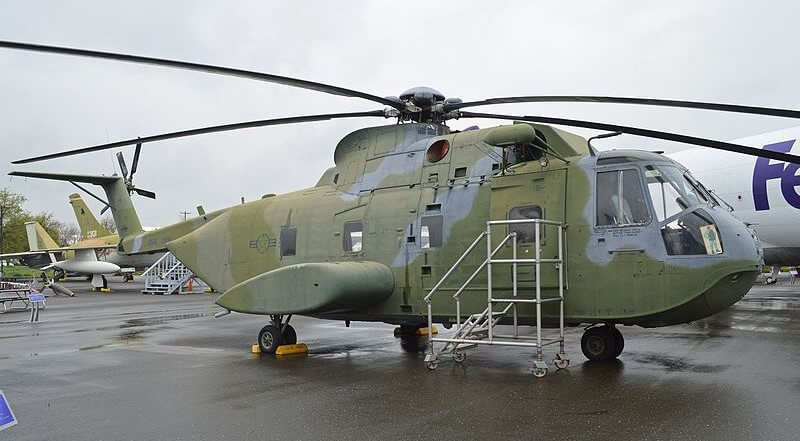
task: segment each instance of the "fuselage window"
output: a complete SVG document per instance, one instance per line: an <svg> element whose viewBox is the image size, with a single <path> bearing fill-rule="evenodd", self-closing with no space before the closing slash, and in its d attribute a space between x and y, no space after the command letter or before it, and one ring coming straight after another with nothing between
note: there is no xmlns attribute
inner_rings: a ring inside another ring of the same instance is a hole
<svg viewBox="0 0 800 441"><path fill-rule="evenodd" d="M420 245L422 249L433 248L438 248L442 246L443 242L443 215L436 215L434 216L426 216L421 218L420 237Z"/></svg>
<svg viewBox="0 0 800 441"><path fill-rule="evenodd" d="M527 206L521 206L512 208L509 212L509 220L534 219L542 219L542 210L540 206L532 205ZM509 225L509 232L513 232L517 233L517 239L518 243L535 243L535 231L536 227L534 223L525 223L523 224L513 224ZM540 225L540 239L544 238L545 229L544 225Z"/></svg>
<svg viewBox="0 0 800 441"><path fill-rule="evenodd" d="M344 252L356 253L362 251L363 245L363 229L361 221L352 221L344 223L343 246Z"/></svg>
<svg viewBox="0 0 800 441"><path fill-rule="evenodd" d="M290 256L296 255L296 244L297 232L296 228L282 228L280 236L280 253L281 257Z"/></svg>
<svg viewBox="0 0 800 441"><path fill-rule="evenodd" d="M632 169L597 173L596 189L597 195L597 226L618 226L642 224L649 221L650 217L638 172Z"/></svg>

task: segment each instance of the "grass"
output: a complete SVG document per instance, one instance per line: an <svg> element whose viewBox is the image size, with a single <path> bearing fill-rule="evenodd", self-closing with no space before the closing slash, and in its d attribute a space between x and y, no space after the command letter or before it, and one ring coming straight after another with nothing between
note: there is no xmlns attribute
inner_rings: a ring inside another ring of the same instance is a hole
<svg viewBox="0 0 800 441"><path fill-rule="evenodd" d="M13 266L3 266L3 277L13 277L22 278L33 277L37 277L41 274L41 270L24 266Z"/></svg>

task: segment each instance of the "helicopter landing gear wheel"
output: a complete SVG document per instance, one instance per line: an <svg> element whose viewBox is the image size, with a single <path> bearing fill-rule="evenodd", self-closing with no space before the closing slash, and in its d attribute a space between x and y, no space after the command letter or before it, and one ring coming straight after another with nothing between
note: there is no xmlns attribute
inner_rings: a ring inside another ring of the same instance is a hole
<svg viewBox="0 0 800 441"><path fill-rule="evenodd" d="M569 366L570 362L570 360L566 355L565 353L559 353L554 356L553 362L556 367L556 368L560 370L565 369Z"/></svg>
<svg viewBox="0 0 800 441"><path fill-rule="evenodd" d="M604 360L613 358L616 348L615 340L612 331L613 327L609 326L598 326L587 329L584 333L581 340L581 348L584 355L591 361Z"/></svg>
<svg viewBox="0 0 800 441"><path fill-rule="evenodd" d="M466 359L467 356L465 352L459 351L453 353L453 360L457 363L463 363Z"/></svg>
<svg viewBox="0 0 800 441"><path fill-rule="evenodd" d="M621 332L618 328L611 326L611 332L614 342L615 347L611 359L617 358L623 352L624 346L624 338Z"/></svg>
<svg viewBox="0 0 800 441"><path fill-rule="evenodd" d="M282 338L278 329L278 328L270 324L263 327L260 331L258 337L258 343L262 353L274 354L281 342Z"/></svg>
<svg viewBox="0 0 800 441"><path fill-rule="evenodd" d="M532 368L532 374L537 378L542 378L546 376L548 372L548 367L544 361L534 360Z"/></svg>
<svg viewBox="0 0 800 441"><path fill-rule="evenodd" d="M291 325L287 324L283 330L282 335L282 344L291 345L297 343L297 335L295 329Z"/></svg>
<svg viewBox="0 0 800 441"><path fill-rule="evenodd" d="M291 314L287 316L286 320L283 319L283 315L272 315L270 324L263 327L259 333L258 338L258 343L262 353L274 354L280 345L289 344L296 344L297 340L297 334L293 327L288 323L291 318Z"/></svg>

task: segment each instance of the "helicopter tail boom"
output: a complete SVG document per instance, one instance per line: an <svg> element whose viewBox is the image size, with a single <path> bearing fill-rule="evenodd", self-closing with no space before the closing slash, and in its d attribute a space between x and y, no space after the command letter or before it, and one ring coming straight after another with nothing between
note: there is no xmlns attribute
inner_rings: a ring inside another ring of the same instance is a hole
<svg viewBox="0 0 800 441"><path fill-rule="evenodd" d="M143 232L139 218L131 199L129 191L122 177L114 176L100 176L56 173L32 172L13 171L8 175L15 176L64 181L73 183L77 182L94 184L101 186L106 193L119 234L121 238Z"/></svg>

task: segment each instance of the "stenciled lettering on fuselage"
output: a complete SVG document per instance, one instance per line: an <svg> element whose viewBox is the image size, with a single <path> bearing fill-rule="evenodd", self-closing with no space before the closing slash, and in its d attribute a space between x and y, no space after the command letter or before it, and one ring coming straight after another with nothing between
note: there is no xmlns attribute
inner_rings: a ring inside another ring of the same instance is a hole
<svg viewBox="0 0 800 441"><path fill-rule="evenodd" d="M780 179L781 193L788 204L795 208L800 209L800 195L795 188L800 185L800 177L796 174L800 168L800 164L789 164L782 162L771 163L769 158L759 157L756 162L753 174L753 180L752 184L754 203L756 211L762 211L770 209L769 201L767 191L767 181L775 179ZM762 149L778 152L789 153L793 146L796 140L790 140L777 143L765 145Z"/></svg>

